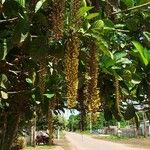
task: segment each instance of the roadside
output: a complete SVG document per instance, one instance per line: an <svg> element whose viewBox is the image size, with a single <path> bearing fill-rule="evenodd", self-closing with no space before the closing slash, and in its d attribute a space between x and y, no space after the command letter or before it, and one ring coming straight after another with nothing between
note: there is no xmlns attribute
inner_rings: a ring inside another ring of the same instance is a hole
<svg viewBox="0 0 150 150"><path fill-rule="evenodd" d="M64 131L61 135L61 136L59 140L57 139L54 140L54 143L59 146L63 148L65 150L72 150L71 146L69 142L66 138L65 136L65 132Z"/></svg>
<svg viewBox="0 0 150 150"><path fill-rule="evenodd" d="M131 147L135 147L133 148L137 147L143 149L143 148L146 149L150 149L150 137L146 138L142 137L134 138L120 137L120 138L116 136L110 135L106 136L98 135L89 135L93 138L107 141L112 141L110 142L125 144L130 146Z"/></svg>
<svg viewBox="0 0 150 150"><path fill-rule="evenodd" d="M123 143L116 143L111 141L101 140L93 138L90 136L82 134L82 135L78 133L68 132L67 131L66 136L67 140L69 141L71 146L72 146L73 150L110 150L108 149L115 150L148 150L144 148L134 147L133 147L129 145L127 145Z"/></svg>
<svg viewBox="0 0 150 150"><path fill-rule="evenodd" d="M55 138L56 138L54 141L54 145L52 146L48 146L44 145L36 146L35 148L33 147L26 147L25 150L72 150L69 148L69 144L65 137L65 133L64 132L60 132L60 137L59 141L56 136Z"/></svg>
<svg viewBox="0 0 150 150"><path fill-rule="evenodd" d="M32 147L30 146L25 148L24 150L65 150L67 149L63 149L61 145L63 145L59 143L58 140L55 139L54 141L54 145L53 146L43 145L37 145L36 147ZM64 141L65 136L63 132L60 132L60 140L59 141L63 143Z"/></svg>
<svg viewBox="0 0 150 150"><path fill-rule="evenodd" d="M59 146L36 146L35 148L33 147L26 147L25 150L62 150L64 149Z"/></svg>

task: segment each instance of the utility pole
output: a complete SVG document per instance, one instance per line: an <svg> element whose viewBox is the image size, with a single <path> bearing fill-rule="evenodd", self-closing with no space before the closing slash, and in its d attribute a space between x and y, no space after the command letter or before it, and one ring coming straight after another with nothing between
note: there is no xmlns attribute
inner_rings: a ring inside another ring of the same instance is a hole
<svg viewBox="0 0 150 150"><path fill-rule="evenodd" d="M60 140L60 128L58 126L57 133L57 139Z"/></svg>
<svg viewBox="0 0 150 150"><path fill-rule="evenodd" d="M145 112L142 112L144 125L144 136L146 139L147 135L147 126L146 121Z"/></svg>

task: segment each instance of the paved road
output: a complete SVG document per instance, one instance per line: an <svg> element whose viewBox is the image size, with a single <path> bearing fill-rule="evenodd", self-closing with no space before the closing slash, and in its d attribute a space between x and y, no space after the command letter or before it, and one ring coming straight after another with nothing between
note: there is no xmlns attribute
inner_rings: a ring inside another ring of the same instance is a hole
<svg viewBox="0 0 150 150"><path fill-rule="evenodd" d="M100 140L92 138L88 136L75 133L67 132L66 133L66 137L68 141L69 141L72 148L72 150L144 150L146 149L141 149L130 147L127 145L116 143L111 142L107 141Z"/></svg>

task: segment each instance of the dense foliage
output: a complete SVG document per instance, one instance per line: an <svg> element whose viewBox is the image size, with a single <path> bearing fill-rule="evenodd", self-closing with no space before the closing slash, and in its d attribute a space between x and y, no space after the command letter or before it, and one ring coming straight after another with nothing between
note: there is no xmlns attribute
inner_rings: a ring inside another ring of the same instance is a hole
<svg viewBox="0 0 150 150"><path fill-rule="evenodd" d="M82 120L84 120L87 113L91 113L92 117L98 111L104 111L104 118L108 121L115 117L119 122L123 118L128 119L135 118L138 123L138 117L136 111L141 110L145 112L150 119L150 4L149 0L84 0L80 1L76 0L1 0L0 3L0 138L0 150L10 150L17 135L18 128L24 124L29 123L35 116L44 113L48 117L49 131L52 126L52 119L53 113L57 114L66 107L78 109L81 113ZM82 126L84 130L84 121L82 121Z"/></svg>

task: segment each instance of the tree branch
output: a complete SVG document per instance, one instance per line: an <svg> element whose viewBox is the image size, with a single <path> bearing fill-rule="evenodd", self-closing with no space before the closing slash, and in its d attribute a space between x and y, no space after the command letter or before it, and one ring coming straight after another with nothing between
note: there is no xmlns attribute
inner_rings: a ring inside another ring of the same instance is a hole
<svg viewBox="0 0 150 150"><path fill-rule="evenodd" d="M148 6L150 6L150 2L140 5L127 9L115 12L112 13L112 15L120 13L128 12L129 11L142 8Z"/></svg>
<svg viewBox="0 0 150 150"><path fill-rule="evenodd" d="M34 89L36 88L34 88L30 90L26 90L16 91L12 91L6 92L9 94L13 94L26 93L30 93L36 90Z"/></svg>
<svg viewBox="0 0 150 150"><path fill-rule="evenodd" d="M114 28L104 27L104 30L116 31L117 32L129 33L131 31L127 30L118 29Z"/></svg>
<svg viewBox="0 0 150 150"><path fill-rule="evenodd" d="M17 17L13 18L4 20L0 20L0 23L4 23L16 21L18 18L19 17Z"/></svg>

